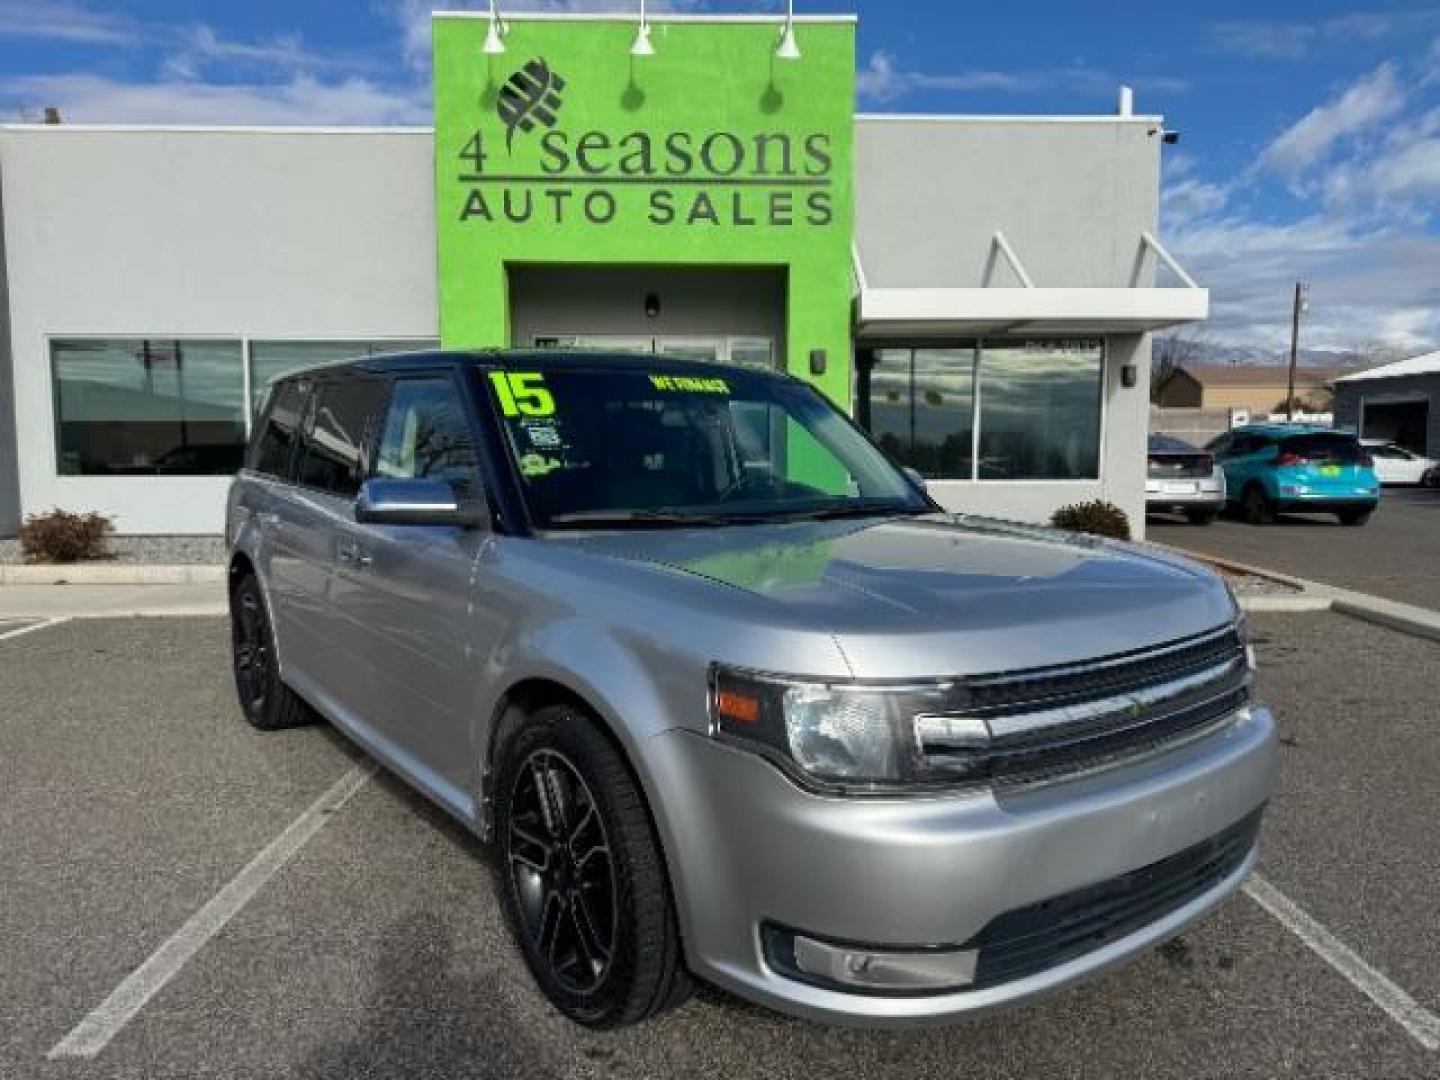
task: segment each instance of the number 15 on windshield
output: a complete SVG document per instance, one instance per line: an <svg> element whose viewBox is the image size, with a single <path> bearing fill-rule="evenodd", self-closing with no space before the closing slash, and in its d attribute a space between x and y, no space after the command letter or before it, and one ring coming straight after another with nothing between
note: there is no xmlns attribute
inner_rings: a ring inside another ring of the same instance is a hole
<svg viewBox="0 0 1440 1080"><path fill-rule="evenodd" d="M490 372L489 377L504 416L509 420L520 416L537 417L553 416L556 410L553 396L545 386L543 373Z"/></svg>

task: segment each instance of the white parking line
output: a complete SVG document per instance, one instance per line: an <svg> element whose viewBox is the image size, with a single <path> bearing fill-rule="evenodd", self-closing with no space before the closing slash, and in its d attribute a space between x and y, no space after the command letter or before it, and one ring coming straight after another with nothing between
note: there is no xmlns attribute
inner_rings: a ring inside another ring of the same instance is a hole
<svg viewBox="0 0 1440 1080"><path fill-rule="evenodd" d="M32 623L0 634L0 641L10 640L35 631L62 624L70 621L70 616L63 616Z"/></svg>
<svg viewBox="0 0 1440 1080"><path fill-rule="evenodd" d="M226 885L49 1052L47 1058L94 1057L171 980L191 958L235 916L264 885L366 784L376 771L373 762L349 770Z"/></svg>
<svg viewBox="0 0 1440 1080"><path fill-rule="evenodd" d="M1396 1021L1424 1048L1432 1051L1440 1049L1440 1018L1423 1007L1389 979L1369 964L1258 873L1251 875L1243 887L1246 893Z"/></svg>

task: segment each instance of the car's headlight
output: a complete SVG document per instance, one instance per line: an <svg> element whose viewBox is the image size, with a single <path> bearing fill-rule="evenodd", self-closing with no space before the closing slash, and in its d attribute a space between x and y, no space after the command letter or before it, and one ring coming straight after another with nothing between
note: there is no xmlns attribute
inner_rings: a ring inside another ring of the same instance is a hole
<svg viewBox="0 0 1440 1080"><path fill-rule="evenodd" d="M796 680L718 667L713 668L710 705L712 728L717 737L748 743L791 771L823 784L873 789L945 785L984 780L988 771L989 732L982 720L956 715L965 705L965 690L952 681L899 686Z"/></svg>

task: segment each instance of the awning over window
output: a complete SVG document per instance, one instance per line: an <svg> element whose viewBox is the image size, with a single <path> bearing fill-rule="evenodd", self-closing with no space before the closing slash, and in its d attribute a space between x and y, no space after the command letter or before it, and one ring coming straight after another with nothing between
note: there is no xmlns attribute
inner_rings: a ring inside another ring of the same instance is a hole
<svg viewBox="0 0 1440 1080"><path fill-rule="evenodd" d="M1046 287L1035 283L1003 235L998 231L993 238L983 286L956 288L873 287L867 282L859 251L854 256L858 290L857 335L861 340L1035 332L1076 333L1142 333L1206 319L1209 314L1209 291L1199 286L1149 232L1141 233L1130 287ZM1015 286L995 286L988 283L1002 259L1018 282ZM1151 256L1180 280L1176 287L1152 286L1156 269Z"/></svg>

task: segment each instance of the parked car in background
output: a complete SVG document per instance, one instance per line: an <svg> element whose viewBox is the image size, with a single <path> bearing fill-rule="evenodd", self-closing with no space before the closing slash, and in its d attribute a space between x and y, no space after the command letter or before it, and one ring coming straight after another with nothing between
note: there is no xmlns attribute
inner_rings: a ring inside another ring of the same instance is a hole
<svg viewBox="0 0 1440 1080"><path fill-rule="evenodd" d="M1375 473L1381 484L1410 485L1421 484L1428 473L1437 467L1436 461L1415 453L1393 442L1382 440L1361 440L1361 444L1373 460Z"/></svg>
<svg viewBox="0 0 1440 1080"><path fill-rule="evenodd" d="M945 512L815 388L779 373L651 356L426 353L317 368L282 379L271 393L228 503L235 679L246 719L263 730L321 715L496 847L500 890L522 953L543 992L570 1019L600 1028L637 1021L683 999L692 974L764 1004L820 1020L895 1027L962 1018L1039 997L1167 941L1234 892L1257 862L1256 832L1276 774L1275 722L1256 699L1245 617L1213 571L1151 548Z"/></svg>
<svg viewBox="0 0 1440 1080"><path fill-rule="evenodd" d="M1371 459L1355 435L1317 426L1285 424L1262 424L1238 427L1212 441L1207 447L1220 463L1226 475L1228 500L1251 524L1270 524L1279 513L1334 513L1345 526L1364 525L1379 502L1380 488Z"/></svg>
<svg viewBox="0 0 1440 1080"><path fill-rule="evenodd" d="M1173 437L1154 434L1149 435L1146 486L1146 513L1166 512L1183 514L1194 524L1209 525L1226 506L1226 489L1225 476L1212 454Z"/></svg>

